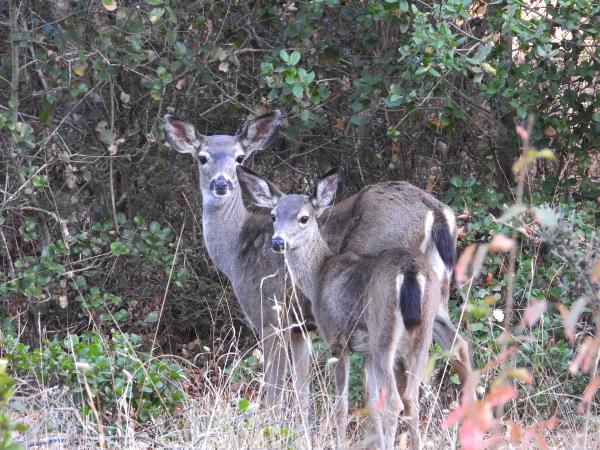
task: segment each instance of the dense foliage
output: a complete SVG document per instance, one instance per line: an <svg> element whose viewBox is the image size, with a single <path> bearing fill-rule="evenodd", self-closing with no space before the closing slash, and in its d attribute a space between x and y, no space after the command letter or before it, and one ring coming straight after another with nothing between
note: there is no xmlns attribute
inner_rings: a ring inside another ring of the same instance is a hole
<svg viewBox="0 0 600 450"><path fill-rule="evenodd" d="M488 242L495 233L515 237L518 249L513 283L510 279L509 257L489 254L472 264L480 278L453 293L453 316L472 340L475 364L479 369L505 351L506 286L510 283L515 313L508 316L520 344L511 364L530 371L537 384L520 379L528 399L515 406L514 419L572 418L591 377L587 374L569 375L568 368L582 339L595 334L593 317L600 317L598 246L600 179L600 3L590 0L503 0L492 2L465 0L264 1L88 0L14 0L0 7L0 164L0 341L12 375L46 385L63 384L72 389L70 400L108 424L123 397L131 404L134 420L141 423L176 408L183 396L185 363L163 355L172 354L206 370L205 377L223 373L243 389L261 368L253 355L230 367L232 344L245 349L254 342L233 302L227 302L226 282L208 261L201 238L196 172L188 159L174 155L164 144L161 116L172 111L207 134L237 131L249 118L276 107L282 110L285 122L271 151L254 156L254 170L292 190L307 189L319 174L336 165L344 166L348 193L376 181L406 179L434 194L456 209L461 229L459 246ZM522 315L540 301L547 312L538 326L520 327ZM565 316L580 324L576 336L563 326ZM526 141L514 131L518 123L527 129ZM481 384L491 383L497 374L485 372ZM523 174L524 196L518 195L519 174ZM581 316L568 315L575 303Z"/></svg>

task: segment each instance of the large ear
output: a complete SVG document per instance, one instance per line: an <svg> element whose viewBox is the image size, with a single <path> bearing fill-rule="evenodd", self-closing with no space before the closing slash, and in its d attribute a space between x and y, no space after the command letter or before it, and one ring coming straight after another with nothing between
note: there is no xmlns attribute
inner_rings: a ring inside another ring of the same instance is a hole
<svg viewBox="0 0 600 450"><path fill-rule="evenodd" d="M194 154L200 145L202 137L203 136L196 133L194 126L187 122L178 119L171 115L167 114L164 117L164 131L167 141L173 149L181 153L187 153Z"/></svg>
<svg viewBox="0 0 600 450"><path fill-rule="evenodd" d="M262 178L249 169L239 164L236 168L239 183L244 194L258 207L263 208L273 209L276 205L283 194L274 184L269 181Z"/></svg>
<svg viewBox="0 0 600 450"><path fill-rule="evenodd" d="M319 216L323 214L326 210L332 206L337 197L341 195L343 188L343 173L342 169L338 167L331 170L324 175L316 184L311 200L312 204L317 208L317 215Z"/></svg>
<svg viewBox="0 0 600 450"><path fill-rule="evenodd" d="M257 118L246 126L240 135L238 136L243 146L246 150L246 154L247 156L256 151L264 149L276 135L279 126L281 114L279 110L274 110L274 111L261 116Z"/></svg>

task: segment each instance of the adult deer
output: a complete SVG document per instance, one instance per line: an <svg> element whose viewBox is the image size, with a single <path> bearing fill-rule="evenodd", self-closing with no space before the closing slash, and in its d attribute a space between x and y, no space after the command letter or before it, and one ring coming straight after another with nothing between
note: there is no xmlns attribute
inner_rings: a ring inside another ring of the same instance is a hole
<svg viewBox="0 0 600 450"><path fill-rule="evenodd" d="M368 402L378 449L393 449L398 418L403 403L409 426L411 448L420 449L418 392L425 368L435 315L441 300L440 281L423 254L418 250L403 248L391 248L371 257L351 252L334 255L319 229L318 220L333 204L338 187L336 177L330 175L319 182L313 195L285 195L269 182L240 167L237 174L257 206L270 209L274 224L274 231L271 243L274 251L285 255L285 261L293 280L312 303L312 308L320 333L328 344L335 359L336 403L336 415L338 446L344 449L348 407L349 349L364 355L367 378ZM403 380L398 391L395 376L397 362L404 369Z"/></svg>
<svg viewBox="0 0 600 450"><path fill-rule="evenodd" d="M280 404L287 368L287 343L291 342L294 382L302 410L308 410L309 366L310 344L298 326L289 333L291 321L297 322L296 318L304 318L310 328L310 307L306 298L300 295L301 304L293 313L281 307L286 297L284 261L282 255L275 255L270 248L272 225L268 216L249 213L244 206L236 174L236 167L241 164L253 153L266 147L276 133L280 118L279 110L254 119L238 136L222 135L205 136L197 133L193 126L170 115L164 116L164 130L168 143L178 152L191 154L198 163L200 189L202 194L202 225L205 245L210 257L215 264L230 280L234 293L247 319L258 334L263 347L267 406L271 407Z"/></svg>
<svg viewBox="0 0 600 450"><path fill-rule="evenodd" d="M271 251L272 224L267 216L248 212L243 203L236 168L254 152L264 149L276 133L281 118L278 110L250 122L240 134L205 136L196 132L193 125L169 115L163 119L166 139L174 150L192 155L198 163L200 189L202 194L202 221L205 244L212 261L229 279L242 310L262 341L265 361L266 401L269 406L278 403L285 379L287 363L287 339L291 345L295 388L302 407L307 408L310 346L299 327L292 328L291 333L279 333L282 327L287 328L298 317L304 317L310 325L310 304L300 295L300 308L293 313L292 318L275 308L273 299L280 302L285 298L283 265L283 257ZM325 219L323 233L333 253L352 250L360 254L379 254L383 249L401 246L423 250L443 285L443 297L434 325L434 339L445 350L451 350L454 339L457 357L451 360L464 386L470 371L470 360L467 344L457 333L449 318L447 306L449 278L455 253L456 229L452 212L432 196L406 182L388 182L368 187L331 208Z"/></svg>

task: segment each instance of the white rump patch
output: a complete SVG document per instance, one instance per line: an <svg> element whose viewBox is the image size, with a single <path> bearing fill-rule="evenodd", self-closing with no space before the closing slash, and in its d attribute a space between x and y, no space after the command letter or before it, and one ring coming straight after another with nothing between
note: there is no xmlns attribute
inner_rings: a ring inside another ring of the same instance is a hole
<svg viewBox="0 0 600 450"><path fill-rule="evenodd" d="M426 215L424 229L424 235L423 240L420 247L420 252L424 253L429 245L431 238L431 233L434 221L434 215L433 211L429 210Z"/></svg>
<svg viewBox="0 0 600 450"><path fill-rule="evenodd" d="M397 275L396 280L396 298L398 298L400 294L401 289L404 279L404 275L401 273Z"/></svg>
<svg viewBox="0 0 600 450"><path fill-rule="evenodd" d="M436 247L432 247L426 254L426 257L437 277L440 282L443 282L444 278L446 274L446 267Z"/></svg>
<svg viewBox="0 0 600 450"><path fill-rule="evenodd" d="M419 272L416 278L419 285L420 290L421 294L421 301L423 300L425 292L425 284L426 280L425 275Z"/></svg>
<svg viewBox="0 0 600 450"><path fill-rule="evenodd" d="M449 230L451 237L454 233L456 228L456 220L454 212L448 208L444 208L443 211Z"/></svg>

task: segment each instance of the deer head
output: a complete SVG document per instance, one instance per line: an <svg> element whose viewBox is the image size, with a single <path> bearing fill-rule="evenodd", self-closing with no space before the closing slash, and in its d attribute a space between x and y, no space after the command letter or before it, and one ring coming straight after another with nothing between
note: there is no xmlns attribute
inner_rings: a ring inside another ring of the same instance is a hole
<svg viewBox="0 0 600 450"><path fill-rule="evenodd" d="M168 114L164 116L164 129L166 138L171 147L178 152L191 154L197 162L200 176L200 186L204 201L210 200L216 202L231 195L239 187L235 168L248 159L251 154L265 148L276 134L280 120L280 112L276 110L257 118L247 125L239 135L220 135L206 136L197 132L193 125Z"/></svg>
<svg viewBox="0 0 600 450"><path fill-rule="evenodd" d="M271 210L271 214L274 224L274 232L272 240L272 248L274 252L282 253L289 249L293 249L297 247L319 233L317 220L332 206L341 187L343 177L341 169L337 168L329 172L318 181L311 196L298 194L285 195L272 183L258 176L248 169L240 166L237 170L240 183L243 189L248 193L251 200L256 206Z"/></svg>

